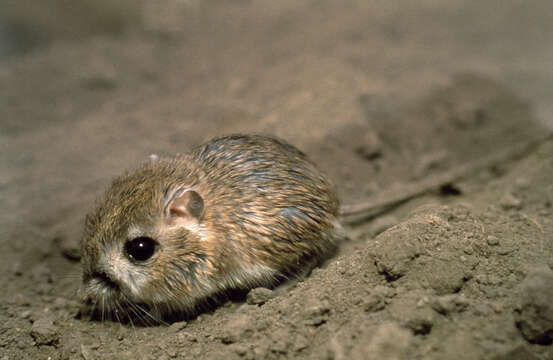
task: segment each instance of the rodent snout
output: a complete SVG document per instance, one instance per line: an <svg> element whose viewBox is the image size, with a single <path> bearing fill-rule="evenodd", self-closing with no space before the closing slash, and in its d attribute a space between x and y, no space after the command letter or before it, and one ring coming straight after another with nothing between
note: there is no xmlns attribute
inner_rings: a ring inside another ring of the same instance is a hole
<svg viewBox="0 0 553 360"><path fill-rule="evenodd" d="M115 290L119 290L120 287L118 283L111 278L106 272L102 271L94 271L90 276L89 281L92 282L96 282L98 286L99 285L102 285L108 288Z"/></svg>

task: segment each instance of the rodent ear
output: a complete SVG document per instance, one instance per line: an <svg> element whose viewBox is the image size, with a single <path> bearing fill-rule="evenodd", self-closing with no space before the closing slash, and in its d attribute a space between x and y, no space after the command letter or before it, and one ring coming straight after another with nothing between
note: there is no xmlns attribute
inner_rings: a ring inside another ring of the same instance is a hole
<svg viewBox="0 0 553 360"><path fill-rule="evenodd" d="M203 199L199 193L193 190L189 189L181 193L177 193L175 197L171 199L167 207L167 215L172 218L189 219L194 219L198 221L200 220L203 214L204 210L204 203Z"/></svg>

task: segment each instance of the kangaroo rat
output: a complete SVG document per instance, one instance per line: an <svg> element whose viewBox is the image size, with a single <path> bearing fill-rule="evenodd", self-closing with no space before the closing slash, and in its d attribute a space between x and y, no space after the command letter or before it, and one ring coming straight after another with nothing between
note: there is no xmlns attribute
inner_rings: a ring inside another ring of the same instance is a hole
<svg viewBox="0 0 553 360"><path fill-rule="evenodd" d="M230 289L248 289L260 286L273 286L286 277L303 272L334 252L339 242L346 237L337 219L339 208L335 187L302 152L281 140L257 135L234 135L214 139L186 154L170 157L154 157L137 168L115 179L96 209L88 214L81 244L82 252L83 282L81 293L85 302L104 314L121 313L158 318L191 313L195 307L214 295Z"/></svg>

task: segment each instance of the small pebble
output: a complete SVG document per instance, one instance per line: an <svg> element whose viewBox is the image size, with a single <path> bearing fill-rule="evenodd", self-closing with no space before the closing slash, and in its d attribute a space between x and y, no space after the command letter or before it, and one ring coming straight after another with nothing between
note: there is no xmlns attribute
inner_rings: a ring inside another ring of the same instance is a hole
<svg viewBox="0 0 553 360"><path fill-rule="evenodd" d="M238 355L239 356L244 356L248 353L248 349L247 345L243 344L233 344L229 347L231 347L232 351Z"/></svg>
<svg viewBox="0 0 553 360"><path fill-rule="evenodd" d="M496 237L492 235L489 235L487 238L487 242L489 246L495 246L499 245L499 239Z"/></svg>
<svg viewBox="0 0 553 360"><path fill-rule="evenodd" d="M171 325L169 329L173 332L178 332L182 330L187 327L187 322L185 321L179 321L181 322L176 322L172 324Z"/></svg>
<svg viewBox="0 0 553 360"><path fill-rule="evenodd" d="M22 265L20 261L16 261L12 266L11 269L12 273L16 276L20 276L23 274Z"/></svg>
<svg viewBox="0 0 553 360"><path fill-rule="evenodd" d="M293 346L293 350L296 352L299 352L309 347L310 343L310 341L304 336L300 334L295 337L295 341Z"/></svg>
<svg viewBox="0 0 553 360"><path fill-rule="evenodd" d="M499 203L502 209L507 210L514 209L518 209L522 208L522 201L516 197L511 193L506 193L501 199Z"/></svg>
<svg viewBox="0 0 553 360"><path fill-rule="evenodd" d="M26 310L21 312L20 317L24 319L27 319L31 317L32 313L30 310Z"/></svg>
<svg viewBox="0 0 553 360"><path fill-rule="evenodd" d="M508 255L514 251L514 249L512 248L507 247L503 247L498 250L498 254L503 256Z"/></svg>
<svg viewBox="0 0 553 360"><path fill-rule="evenodd" d="M170 358L174 358L177 357L178 353L176 349L172 347L168 346L164 348L167 354Z"/></svg>
<svg viewBox="0 0 553 360"><path fill-rule="evenodd" d="M40 264L36 266L31 270L31 276L33 281L38 284L44 284L49 283L47 284L53 283L53 279L51 270L46 265Z"/></svg>
<svg viewBox="0 0 553 360"><path fill-rule="evenodd" d="M518 178L515 180L515 184L518 190L525 190L529 188L530 186L530 180L526 178L524 178L520 177L522 178Z"/></svg>
<svg viewBox="0 0 553 360"><path fill-rule="evenodd" d="M464 296L456 294L452 294L433 298L430 304L432 308L437 312L441 314L446 315L452 313L457 313L465 311L468 306L469 306L469 302Z"/></svg>
<svg viewBox="0 0 553 360"><path fill-rule="evenodd" d="M55 299L52 305L52 309L56 310L57 309L61 309L66 308L69 306L69 302L67 299L61 298L59 298L59 297Z"/></svg>
<svg viewBox="0 0 553 360"><path fill-rule="evenodd" d="M83 359L86 360L92 360L93 358L91 350L88 346L84 345L81 344L81 354Z"/></svg>
<svg viewBox="0 0 553 360"><path fill-rule="evenodd" d="M246 300L247 304L252 305L262 305L272 298L274 297L274 291L266 288L255 288L250 291L247 295L247 299Z"/></svg>
<svg viewBox="0 0 553 360"><path fill-rule="evenodd" d="M176 336L179 342L184 343L189 342L196 343L198 342L198 338L194 335L190 333L186 332L179 332Z"/></svg>
<svg viewBox="0 0 553 360"><path fill-rule="evenodd" d="M494 303L490 304L490 306L493 311L498 314L502 313L504 310L504 306L501 304L497 303Z"/></svg>

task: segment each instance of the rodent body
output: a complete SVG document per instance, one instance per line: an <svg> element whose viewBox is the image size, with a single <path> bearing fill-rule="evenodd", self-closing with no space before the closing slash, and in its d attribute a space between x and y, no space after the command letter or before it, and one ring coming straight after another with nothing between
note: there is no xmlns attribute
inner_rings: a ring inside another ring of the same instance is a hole
<svg viewBox="0 0 553 360"><path fill-rule="evenodd" d="M114 180L101 203L87 217L82 243L83 286L81 290L84 300L100 311L135 313L145 311L157 318L189 313L212 295L231 289L247 289L260 286L273 286L283 279L303 271L332 254L345 235L338 220L339 204L334 186L301 151L281 140L257 135L234 135L214 139L186 154L170 157L160 157L147 162Z"/></svg>

